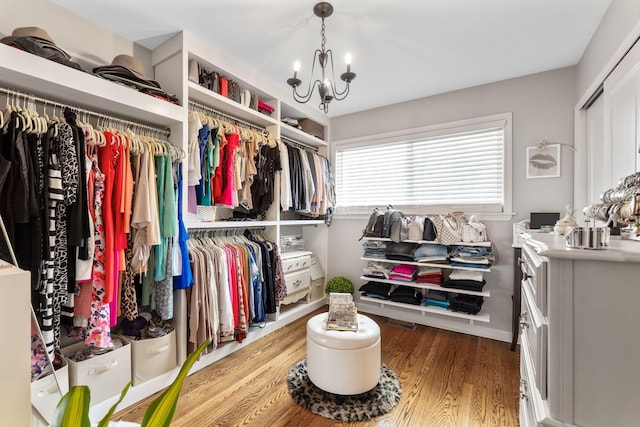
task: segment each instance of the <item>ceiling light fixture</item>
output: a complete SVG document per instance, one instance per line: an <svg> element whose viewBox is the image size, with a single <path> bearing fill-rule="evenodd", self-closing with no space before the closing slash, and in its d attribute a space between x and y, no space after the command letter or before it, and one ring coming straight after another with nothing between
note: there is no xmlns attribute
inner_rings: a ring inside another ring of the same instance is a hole
<svg viewBox="0 0 640 427"><path fill-rule="evenodd" d="M294 66L294 76L286 81L293 89L293 96L296 101L300 103L305 103L309 101L317 84L318 92L320 96L320 102L319 107L326 114L328 110L329 103L334 99L340 101L346 98L349 92L349 86L351 82L357 75L350 70L351 60L351 55L347 53L346 57L347 71L340 75L340 79L346 83L346 87L342 91L338 91L335 84L335 76L332 51L325 49L326 40L325 33L325 18L330 16L333 12L333 6L327 2L320 2L315 5L313 10L315 15L322 19L321 35L322 39L321 45L321 49L316 49L313 60L311 74L311 79L313 79L316 62L316 57L321 69L321 78L310 82L306 94L302 95L298 93L297 88L303 82L296 77L301 65L297 60ZM330 66L331 75L328 78L326 68Z"/></svg>

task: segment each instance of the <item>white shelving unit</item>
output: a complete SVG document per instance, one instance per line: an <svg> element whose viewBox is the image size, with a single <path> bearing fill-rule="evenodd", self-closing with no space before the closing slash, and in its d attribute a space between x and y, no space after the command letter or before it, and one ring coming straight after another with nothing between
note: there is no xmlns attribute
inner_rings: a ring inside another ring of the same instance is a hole
<svg viewBox="0 0 640 427"><path fill-rule="evenodd" d="M276 136L284 135L300 143L319 149L322 154L326 154L327 142L280 122L282 107L290 114L294 112L299 117L309 117L327 127L328 118L307 106L289 104L291 97L260 78L258 73L209 47L187 34L181 32L152 52L155 77L166 91L176 94L183 104L178 105L141 93L136 90L4 45L0 45L0 87L121 119L170 131L169 143L188 150L188 101L192 100L240 120L266 129ZM187 222L187 182L184 178L182 213L188 230L231 228L243 229L264 228L266 233L278 243L281 233L304 234L309 243L308 247L325 267L327 262L326 226L323 220L297 219L281 215L277 197L263 221L243 221ZM260 113L187 80L189 58L197 58L210 67L235 80L276 109L270 116ZM305 304L292 304L275 320L267 321L263 328L250 328L247 338L241 343L224 343L215 351L202 357L195 369L200 369L222 358L324 305L326 301L322 298ZM185 290L174 291L174 325L176 330L178 357L177 366L186 358L187 303ZM179 371L176 369L131 388L119 408L132 404L168 386ZM115 396L91 407L92 420L103 415L119 396ZM280 186L276 184L276 196Z"/></svg>
<svg viewBox="0 0 640 427"><path fill-rule="evenodd" d="M389 306L396 307L407 310L413 310L424 314L429 313L436 314L464 319L471 321L489 322L490 318L489 314L480 314L474 315L457 312L442 308L419 305L414 305L386 300L381 300L376 298L361 296L361 300L379 304L382 307Z"/></svg>
<svg viewBox="0 0 640 427"><path fill-rule="evenodd" d="M394 285L407 286L423 289L439 290L447 292L455 292L455 293L472 295L486 297L490 297L490 291L480 291L482 292L475 291L443 287L438 285L424 284L419 283L385 279L381 279L372 277L364 276L359 277L361 280L372 281L388 284Z"/></svg>
<svg viewBox="0 0 640 427"><path fill-rule="evenodd" d="M360 295L357 301L365 303L367 306L358 305L366 312L372 305L377 307L381 310L376 310L376 314L385 313L385 308L390 307L410 312L418 313L423 316L433 314L467 320L472 324L476 322L490 322L490 314L482 311L476 315L458 312L439 307L409 304ZM474 291L421 283L376 278L362 275L361 280L422 289L443 291L449 293L479 296L486 298L490 297L490 291ZM361 260L395 265L402 264L417 266L423 266L449 270L479 271L483 273L490 272L490 268L478 268L452 265L440 262L421 262L405 261L382 258L372 258L362 256ZM480 242L472 243L460 242L450 246L462 246L491 247L491 242ZM389 238L364 237L363 240L390 242ZM433 241L416 241L406 240L402 242L421 244L440 244ZM394 318L394 314L388 313L387 317Z"/></svg>

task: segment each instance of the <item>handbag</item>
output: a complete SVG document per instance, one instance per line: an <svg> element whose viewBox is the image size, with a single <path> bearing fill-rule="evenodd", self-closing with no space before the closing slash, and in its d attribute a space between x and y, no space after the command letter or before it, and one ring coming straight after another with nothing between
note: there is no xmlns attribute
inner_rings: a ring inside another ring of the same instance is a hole
<svg viewBox="0 0 640 427"><path fill-rule="evenodd" d="M469 219L469 223L463 225L462 241L466 243L483 242L487 240L486 226L475 219L475 216L473 216Z"/></svg>
<svg viewBox="0 0 640 427"><path fill-rule="evenodd" d="M194 83L199 84L200 84L200 66L197 61L198 60L192 59L188 61L188 80Z"/></svg>
<svg viewBox="0 0 640 427"><path fill-rule="evenodd" d="M239 85L237 81L229 79L228 84L228 95L229 99L239 103L241 102L241 90Z"/></svg>
<svg viewBox="0 0 640 427"><path fill-rule="evenodd" d="M384 217L384 212L377 208L376 207L370 216L367 224L363 230L361 237L358 239L361 240L365 237L382 237L382 232Z"/></svg>
<svg viewBox="0 0 640 427"><path fill-rule="evenodd" d="M404 214L399 210L394 209L391 205L387 205L387 209L384 213L384 217L383 224L382 233L381 237L390 238L391 232L391 228L394 222L399 218L404 217Z"/></svg>
<svg viewBox="0 0 640 427"><path fill-rule="evenodd" d="M462 242L463 227L467 222L463 212L451 212L453 213L435 215L433 218L437 232L437 241L442 244L451 245Z"/></svg>
<svg viewBox="0 0 640 427"><path fill-rule="evenodd" d="M408 218L404 217L398 217L393 223L391 227L390 237L391 241L398 243L408 239Z"/></svg>
<svg viewBox="0 0 640 427"><path fill-rule="evenodd" d="M419 241L423 239L424 233L425 217L413 216L408 218L408 235L407 239L414 241Z"/></svg>
<svg viewBox="0 0 640 427"><path fill-rule="evenodd" d="M428 241L436 241L437 239L437 230L434 223L430 217L426 217L424 218L423 235L423 240Z"/></svg>

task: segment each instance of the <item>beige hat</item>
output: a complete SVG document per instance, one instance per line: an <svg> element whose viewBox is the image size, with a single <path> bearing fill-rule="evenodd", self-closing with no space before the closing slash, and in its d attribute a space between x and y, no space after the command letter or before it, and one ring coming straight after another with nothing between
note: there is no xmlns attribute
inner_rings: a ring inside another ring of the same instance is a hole
<svg viewBox="0 0 640 427"><path fill-rule="evenodd" d="M159 83L148 78L145 73L143 64L135 57L128 55L121 54L114 57L111 64L106 66L101 66L93 68L93 73L101 75L110 74L114 74L132 78L136 81L160 88Z"/></svg>
<svg viewBox="0 0 640 427"><path fill-rule="evenodd" d="M38 27L20 27L14 29L12 33L12 37L35 37L49 42L55 45L55 43L46 31Z"/></svg>
<svg viewBox="0 0 640 427"><path fill-rule="evenodd" d="M127 69L140 78L146 80L150 80L145 74L144 66L138 59L132 56L128 55L121 54L114 57L112 61L111 66L117 66L122 67Z"/></svg>
<svg viewBox="0 0 640 427"><path fill-rule="evenodd" d="M29 37L38 39L42 45L47 46L54 49L63 55L67 60L71 58L71 56L57 46L48 33L44 30L38 27L18 27L13 30L12 35L0 39L0 43L9 45L18 39L25 37Z"/></svg>

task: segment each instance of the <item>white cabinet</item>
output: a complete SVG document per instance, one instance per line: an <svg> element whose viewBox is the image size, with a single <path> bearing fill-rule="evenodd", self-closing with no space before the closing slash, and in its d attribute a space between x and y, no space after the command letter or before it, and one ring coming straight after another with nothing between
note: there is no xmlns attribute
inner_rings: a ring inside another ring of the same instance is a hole
<svg viewBox="0 0 640 427"><path fill-rule="evenodd" d="M287 291L287 296L279 303L283 305L291 304L305 297L307 302L310 302L310 296L311 276L310 272L311 262L311 252L305 251L294 251L290 252L284 252L281 256L285 282Z"/></svg>
<svg viewBox="0 0 640 427"><path fill-rule="evenodd" d="M637 337L637 329L640 324L636 302L640 296L638 273L640 269L640 249L637 242L611 239L609 249L596 251L566 248L562 236L548 235L526 236L522 252L523 268L538 266L536 280L526 277L522 282L521 351L521 404L520 421L523 426L571 425L588 426L635 426L640 415L640 390L637 386L640 380L637 363L640 358L640 341ZM532 288L545 289L546 296L542 302L534 296Z"/></svg>
<svg viewBox="0 0 640 427"><path fill-rule="evenodd" d="M490 322L490 314L482 311L475 315L432 306L418 305L409 304L387 300L382 300L377 298L364 296L357 298L359 310L368 311L368 306L377 306L383 309L382 313L378 311L377 314L385 315L384 309L388 307L392 308L396 308L421 314L423 316L431 315L433 314L467 320L472 324L475 322ZM490 296L490 291L485 290L477 291L444 287L438 285L424 284L397 280L381 279L362 275L360 279L364 281L370 281L394 285L411 287L423 290L427 290L431 289L448 292L452 294L462 294L478 296L485 298ZM417 262L401 261L384 258L377 258L361 257L361 260L392 265L405 264L409 265L433 267L445 270L467 270L474 271L489 272L491 268L478 268L454 266L441 263ZM491 242L471 243L462 243L461 241L460 245L476 246L491 246ZM379 241L390 241L390 239L382 238L364 238L364 240ZM405 241L410 243L429 244L434 244L434 242L428 241ZM394 318L394 314L387 312L387 317Z"/></svg>
<svg viewBox="0 0 640 427"><path fill-rule="evenodd" d="M31 412L30 395L31 314L30 307L30 273L19 269L0 260L0 330L0 334L5 344L5 350L0 367L0 376L6 386L7 392L0 393L0 414L2 414L4 425L19 426L29 425Z"/></svg>

